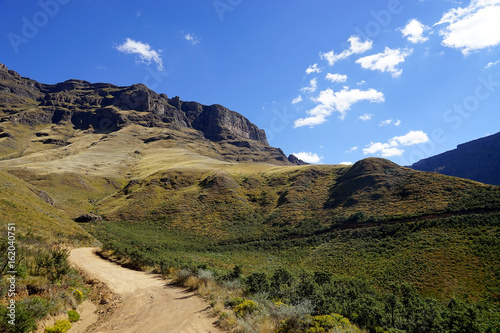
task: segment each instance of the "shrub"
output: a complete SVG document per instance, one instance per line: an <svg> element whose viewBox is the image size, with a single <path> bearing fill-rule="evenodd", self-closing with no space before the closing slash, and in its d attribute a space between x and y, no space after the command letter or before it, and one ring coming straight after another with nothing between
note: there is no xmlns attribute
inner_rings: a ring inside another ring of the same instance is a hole
<svg viewBox="0 0 500 333"><path fill-rule="evenodd" d="M15 326L8 323L9 317L7 317L8 311L7 307L3 305L0 305L0 331L7 333L27 333L32 331L36 329L35 317L33 315L25 306L20 304L16 309Z"/></svg>
<svg viewBox="0 0 500 333"><path fill-rule="evenodd" d="M223 281L222 284L223 287L229 289L229 290L233 290L242 289L243 287L243 285L240 280L231 280L229 281Z"/></svg>
<svg viewBox="0 0 500 333"><path fill-rule="evenodd" d="M293 306L284 304L280 302L274 302L275 309L271 315L279 322L278 332L302 332L307 326L306 320L313 311L313 304L308 300Z"/></svg>
<svg viewBox="0 0 500 333"><path fill-rule="evenodd" d="M68 318L70 322L76 322L80 320L80 316L78 312L74 310L71 310L67 312Z"/></svg>
<svg viewBox="0 0 500 333"><path fill-rule="evenodd" d="M197 273L198 278L204 283L206 284L209 281L213 280L213 272L209 270L205 269L199 269Z"/></svg>
<svg viewBox="0 0 500 333"><path fill-rule="evenodd" d="M270 286L273 292L279 295L281 295L281 291L288 288L292 285L293 281L293 278L291 274L286 270L282 268L280 268L275 271L271 278L271 282Z"/></svg>
<svg viewBox="0 0 500 333"><path fill-rule="evenodd" d="M83 293L79 290L74 288L70 288L68 289L72 290L72 295L78 304L82 302L83 300Z"/></svg>
<svg viewBox="0 0 500 333"><path fill-rule="evenodd" d="M183 269L179 271L176 276L176 280L181 284L183 284L187 279L193 275L192 271L187 269Z"/></svg>
<svg viewBox="0 0 500 333"><path fill-rule="evenodd" d="M20 302L29 313L36 319L40 319L44 317L48 314L51 307L50 301L45 298L44 298L37 296L33 296L35 297L25 299Z"/></svg>
<svg viewBox="0 0 500 333"><path fill-rule="evenodd" d="M237 297L230 299L225 302L225 306L230 307L234 307L244 302L245 300L244 298L240 297Z"/></svg>
<svg viewBox="0 0 500 333"><path fill-rule="evenodd" d="M71 323L67 320L58 320L60 321L56 321L55 325L50 327L48 327L45 329L45 333L64 333L68 331L71 327Z"/></svg>
<svg viewBox="0 0 500 333"><path fill-rule="evenodd" d="M253 294L264 292L267 292L269 289L269 285L266 274L264 273L252 273L251 275L247 277L246 283L248 287L248 291Z"/></svg>
<svg viewBox="0 0 500 333"><path fill-rule="evenodd" d="M236 306L234 310L237 316L240 317L244 316L244 315L252 313L258 309L258 307L257 303L251 300L246 300Z"/></svg>

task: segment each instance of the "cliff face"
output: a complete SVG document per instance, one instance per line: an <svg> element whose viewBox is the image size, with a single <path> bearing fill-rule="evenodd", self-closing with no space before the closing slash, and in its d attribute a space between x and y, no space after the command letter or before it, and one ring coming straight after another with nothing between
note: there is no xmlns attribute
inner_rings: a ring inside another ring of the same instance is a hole
<svg viewBox="0 0 500 333"><path fill-rule="evenodd" d="M214 141L242 139L256 140L267 146L266 133L243 116L220 105L212 105L208 106L195 102L185 102L176 97L170 99L164 94L158 94L141 84L136 84L129 87L119 87L111 84L99 83L94 84L80 80L70 80L53 85L39 83L35 81L24 77L0 64L0 91L7 93L0 96L0 103L7 104L21 104L28 99L34 104L42 108L38 119L31 117L31 121L38 122L57 122L63 120L70 120L78 129L85 129L91 126L96 130L115 130L126 123L137 123L150 127L192 128L201 131L207 139ZM141 115L133 114L129 117L118 114L117 110L131 110L146 113ZM20 120L26 118L21 116Z"/></svg>
<svg viewBox="0 0 500 333"><path fill-rule="evenodd" d="M493 135L458 145L456 149L416 162L410 167L416 170L436 172L447 175L470 179L488 184L500 185L500 132Z"/></svg>
<svg viewBox="0 0 500 333"><path fill-rule="evenodd" d="M132 125L138 125L157 133L143 140L147 143L168 140L173 144L191 149L202 155L226 161L247 162L263 162L284 165L300 165L305 163L297 158L288 158L281 149L269 146L264 130L260 129L243 116L220 105L205 105L190 101L183 101L178 97L169 98L166 94L158 94L142 84L122 87L106 83L93 83L74 79L55 84L44 84L22 76L0 63L0 139L4 139L0 148L0 159L21 156L26 153L47 149L68 144L77 133L89 133L106 135ZM44 146L36 145L43 142ZM41 133L39 128L45 128Z"/></svg>

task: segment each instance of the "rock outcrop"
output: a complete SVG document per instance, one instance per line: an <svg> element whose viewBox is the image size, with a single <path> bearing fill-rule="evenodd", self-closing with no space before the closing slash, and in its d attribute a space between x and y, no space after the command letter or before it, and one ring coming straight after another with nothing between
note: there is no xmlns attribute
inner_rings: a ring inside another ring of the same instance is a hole
<svg viewBox="0 0 500 333"><path fill-rule="evenodd" d="M410 167L416 170L436 172L447 175L470 179L488 184L500 185L500 131L499 133L472 141L458 145L456 149L431 157L418 161Z"/></svg>
<svg viewBox="0 0 500 333"><path fill-rule="evenodd" d="M207 156L218 156L224 160L244 162L249 161L301 165L305 163L294 157L287 158L281 150L269 146L265 132L240 114L218 104L206 105L191 101L183 101L177 96L170 98L165 94L158 94L143 84L138 84L122 87L106 83L92 83L82 80L73 79L55 84L44 84L21 76L0 63L0 122L8 122L33 126L47 124L70 126L78 130L104 134L117 131L133 123L148 128L161 128L188 133L209 142L221 143L216 150L208 145L213 154L207 152ZM156 136L154 140L150 138L145 139L146 143L159 140L162 136ZM0 136L9 137L9 131L2 131ZM165 137L172 138L171 134L166 133ZM51 138L47 143L54 144ZM178 144L187 144L190 140Z"/></svg>
<svg viewBox="0 0 500 333"><path fill-rule="evenodd" d="M294 155L292 154L291 153L288 157L288 161L292 163L292 164L301 165L307 165L310 163L305 162Z"/></svg>
<svg viewBox="0 0 500 333"><path fill-rule="evenodd" d="M41 109L39 123L50 121L58 121L69 118L77 128L82 129L92 127L96 130L102 130L104 124L107 130L116 130L129 121L133 122L138 121L142 125L164 127L168 125L175 128L191 128L201 131L207 139L214 141L242 139L256 140L268 146L265 132L252 123L245 117L218 104L209 106L194 102L185 102L176 97L170 99L164 94L158 94L141 84L137 84L127 87L119 87L111 84L99 83L94 84L83 80L70 80L52 85L39 83L31 79L22 77L17 73L0 64L0 90L18 96L35 100ZM128 118L118 115L118 110L130 110L147 113L148 117L135 117ZM12 104L12 100L6 101L10 96L0 96L0 103L5 102ZM37 123L32 118L30 122Z"/></svg>

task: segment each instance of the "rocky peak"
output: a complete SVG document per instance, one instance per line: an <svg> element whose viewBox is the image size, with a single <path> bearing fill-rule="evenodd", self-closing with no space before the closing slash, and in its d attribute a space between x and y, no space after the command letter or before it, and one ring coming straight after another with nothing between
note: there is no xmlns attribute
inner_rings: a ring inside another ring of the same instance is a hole
<svg viewBox="0 0 500 333"><path fill-rule="evenodd" d="M292 164L301 165L307 165L310 163L305 162L294 155L292 154L291 153L288 157L288 161L292 163Z"/></svg>
<svg viewBox="0 0 500 333"><path fill-rule="evenodd" d="M206 105L191 101L183 101L177 96L170 98L165 94L158 94L143 84L138 84L122 87L106 83L91 83L87 81L73 79L55 84L43 84L20 75L2 65L0 73L0 105L29 104L39 103L34 109L9 115L6 119L31 125L48 123L71 122L76 129L91 130L101 133L110 133L130 124L136 124L147 127L171 128L176 130L191 129L197 130L207 139L214 142L222 142L233 146L266 151L272 158L286 164L290 163L299 164L305 163L295 158L288 159L281 150L269 146L265 132L240 114L218 104ZM253 159L242 155L242 159ZM2 91L10 93L2 95Z"/></svg>

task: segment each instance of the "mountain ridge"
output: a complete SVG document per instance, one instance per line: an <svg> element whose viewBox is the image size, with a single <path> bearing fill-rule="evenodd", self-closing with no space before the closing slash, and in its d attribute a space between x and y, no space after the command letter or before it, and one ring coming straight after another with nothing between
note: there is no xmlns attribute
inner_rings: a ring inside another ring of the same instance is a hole
<svg viewBox="0 0 500 333"><path fill-rule="evenodd" d="M72 125L74 129L99 133L107 133L114 132L130 124L138 124L144 127L170 129L180 131L198 130L209 142L228 143L237 147L259 151L261 161L285 165L294 164L299 165L306 164L292 155L287 157L281 149L269 146L265 132L240 114L218 104L206 105L191 101L183 101L177 96L170 98L164 94L158 94L141 83L123 87L107 83L91 83L87 81L72 79L54 84L44 84L22 76L0 64L0 89L3 93L0 99L0 105L8 111L1 118L2 123L9 121L33 126L51 123L57 125L65 122ZM0 128L0 137L15 138L7 129ZM46 143L63 144L61 141L53 140ZM223 159L238 160L224 155Z"/></svg>
<svg viewBox="0 0 500 333"><path fill-rule="evenodd" d="M498 133L457 145L457 148L437 155L426 158L412 164L411 168L416 170L425 171L436 172L447 175L469 179L492 185L500 185L500 132Z"/></svg>

